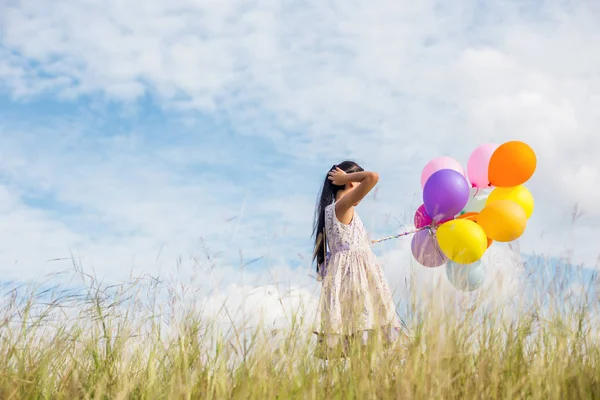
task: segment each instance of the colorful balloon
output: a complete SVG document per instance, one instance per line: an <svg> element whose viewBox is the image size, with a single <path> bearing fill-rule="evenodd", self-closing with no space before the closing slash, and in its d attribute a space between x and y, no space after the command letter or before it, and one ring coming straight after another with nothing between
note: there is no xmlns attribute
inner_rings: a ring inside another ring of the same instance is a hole
<svg viewBox="0 0 600 400"><path fill-rule="evenodd" d="M468 160L467 167L467 174L469 181L474 188L485 188L491 186L489 180L488 173L490 160L495 151L499 146L493 143L489 143L480 146L475 149Z"/></svg>
<svg viewBox="0 0 600 400"><path fill-rule="evenodd" d="M434 235L427 229L417 232L413 237L411 243L411 251L416 261L423 266L431 268L440 266L447 262L448 260L440 248Z"/></svg>
<svg viewBox="0 0 600 400"><path fill-rule="evenodd" d="M432 220L432 219L427 213L424 205L421 205L417 210L414 216L414 224L416 229L431 225L433 221Z"/></svg>
<svg viewBox="0 0 600 400"><path fill-rule="evenodd" d="M482 286L485 280L485 270L481 261L481 260L471 264L458 264L450 260L446 265L446 274L449 281L457 290L468 292L478 289Z"/></svg>
<svg viewBox="0 0 600 400"><path fill-rule="evenodd" d="M436 234L439 246L448 259L461 264L470 264L480 260L487 248L487 238L483 229L476 223L467 219L458 219L448 222L440 226L437 230Z"/></svg>
<svg viewBox="0 0 600 400"><path fill-rule="evenodd" d="M461 211L467 203L469 198L469 185L465 177L456 171L448 169L443 169L434 173L426 182L423 192L423 201L426 212L436 223L446 219L451 219Z"/></svg>
<svg viewBox="0 0 600 400"><path fill-rule="evenodd" d="M477 218L477 222L483 229L488 237L495 241L502 242L508 242L518 239L524 232L526 227L527 221L526 213L520 205L513 201L509 200L499 200L490 203L480 212Z"/></svg>
<svg viewBox="0 0 600 400"><path fill-rule="evenodd" d="M497 188L492 191L487 200L486 204L490 204L496 201L503 200L509 200L513 201L521 206L525 212L527 220L531 217L534 209L534 199L530 191L524 186L520 185L512 188Z"/></svg>
<svg viewBox="0 0 600 400"><path fill-rule="evenodd" d="M423 189L427 181L434 173L438 171L443 169L447 169L454 170L460 173L464 178L465 172L461 164L456 160L452 158L448 157L439 157L430 161L424 168L421 175L421 185Z"/></svg>
<svg viewBox="0 0 600 400"><path fill-rule="evenodd" d="M490 159L488 175L489 182L494 186L499 187L512 187L521 185L528 181L535 171L537 164L536 155L528 144L518 141L512 141L503 144L497 148Z"/></svg>

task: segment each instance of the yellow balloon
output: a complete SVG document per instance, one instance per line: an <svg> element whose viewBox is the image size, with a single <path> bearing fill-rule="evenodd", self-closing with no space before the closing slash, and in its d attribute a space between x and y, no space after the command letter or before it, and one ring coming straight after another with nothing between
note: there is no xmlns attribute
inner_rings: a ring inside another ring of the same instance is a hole
<svg viewBox="0 0 600 400"><path fill-rule="evenodd" d="M527 220L531 217L534 209L534 199L530 191L524 186L520 185L515 187L505 188L495 188L490 194L485 205L488 205L496 201L503 200L508 200L513 201L522 207L525 212Z"/></svg>
<svg viewBox="0 0 600 400"><path fill-rule="evenodd" d="M499 200L491 203L485 207L478 215L477 222L483 229L488 237L495 241L502 242L509 242L517 239L524 233L527 222L526 214L522 207L516 202L509 200Z"/></svg>
<svg viewBox="0 0 600 400"><path fill-rule="evenodd" d="M443 253L451 260L460 264L470 264L479 260L483 255L487 249L487 237L483 229L476 223L467 219L456 219L443 224L437 229L436 234L439 246Z"/></svg>

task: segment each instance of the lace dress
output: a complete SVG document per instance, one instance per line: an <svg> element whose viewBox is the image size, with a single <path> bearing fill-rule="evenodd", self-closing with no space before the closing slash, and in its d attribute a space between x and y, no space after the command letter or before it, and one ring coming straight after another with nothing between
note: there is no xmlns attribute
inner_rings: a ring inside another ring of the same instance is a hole
<svg viewBox="0 0 600 400"><path fill-rule="evenodd" d="M314 332L319 338L319 351L326 350L342 345L342 351L349 345L349 338L359 336L364 344L368 340L370 332L376 330L383 334L383 339L389 343L397 340L400 333L400 323L389 287L376 257L372 251L362 222L356 211L350 224L344 224L337 219L334 203L325 208L325 234L329 250L324 263L320 266L318 280L323 282L317 312L317 321Z"/></svg>

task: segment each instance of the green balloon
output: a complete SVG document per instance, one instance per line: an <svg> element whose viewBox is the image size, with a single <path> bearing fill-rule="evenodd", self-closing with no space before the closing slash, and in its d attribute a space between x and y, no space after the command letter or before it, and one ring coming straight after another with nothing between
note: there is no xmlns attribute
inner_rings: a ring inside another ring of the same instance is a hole
<svg viewBox="0 0 600 400"><path fill-rule="evenodd" d="M489 194L485 193L486 194L482 193L475 196L471 196L467 204L460 213L464 213L473 212L478 213L482 211L486 204Z"/></svg>

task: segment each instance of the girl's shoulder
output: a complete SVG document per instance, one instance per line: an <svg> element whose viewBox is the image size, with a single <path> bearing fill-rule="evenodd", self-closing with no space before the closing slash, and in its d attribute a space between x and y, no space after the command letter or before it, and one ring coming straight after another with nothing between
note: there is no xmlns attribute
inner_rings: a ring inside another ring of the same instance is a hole
<svg viewBox="0 0 600 400"><path fill-rule="evenodd" d="M358 218L358 214L354 208L354 206L352 210L352 220L348 223L344 223L340 221L337 217L336 206L336 202L333 202L333 203L327 206L326 205L325 211L326 219L330 219L333 223L336 223L344 227L349 227L353 225L354 225L354 220Z"/></svg>

